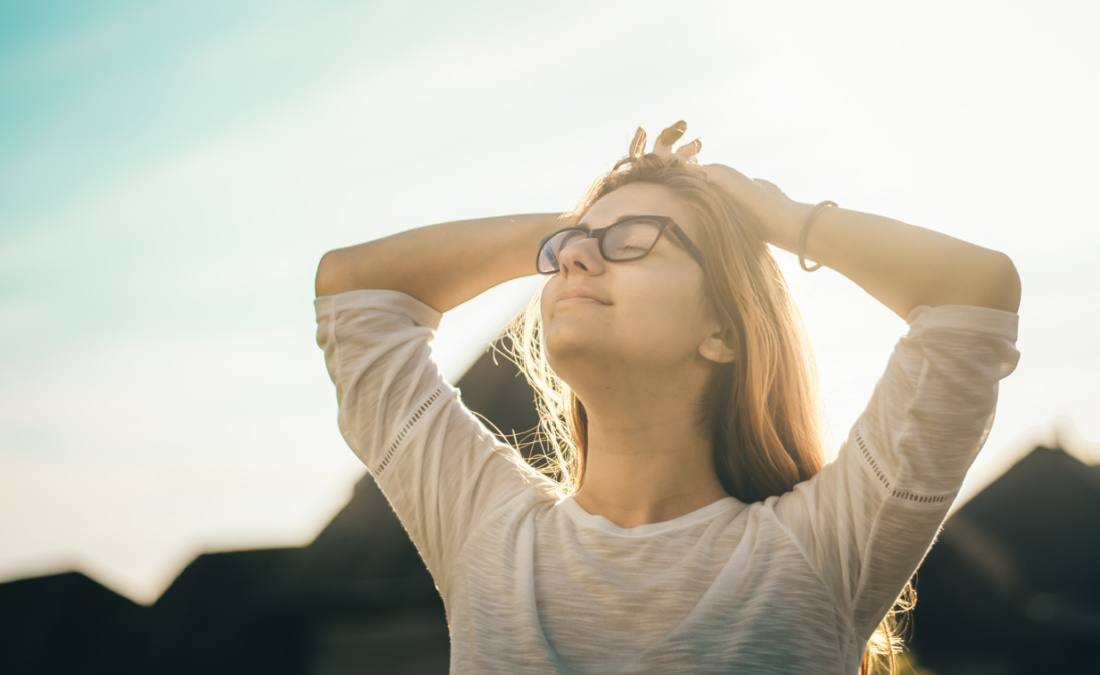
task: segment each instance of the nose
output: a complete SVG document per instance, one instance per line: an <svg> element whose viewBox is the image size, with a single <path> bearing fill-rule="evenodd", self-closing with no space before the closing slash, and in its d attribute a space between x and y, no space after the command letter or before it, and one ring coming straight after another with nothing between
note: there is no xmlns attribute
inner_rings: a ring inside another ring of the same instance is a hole
<svg viewBox="0 0 1100 675"><path fill-rule="evenodd" d="M597 240L593 237L578 238L562 248L559 253L559 264L563 275L567 276L571 273L601 274L605 268L606 262L600 254Z"/></svg>

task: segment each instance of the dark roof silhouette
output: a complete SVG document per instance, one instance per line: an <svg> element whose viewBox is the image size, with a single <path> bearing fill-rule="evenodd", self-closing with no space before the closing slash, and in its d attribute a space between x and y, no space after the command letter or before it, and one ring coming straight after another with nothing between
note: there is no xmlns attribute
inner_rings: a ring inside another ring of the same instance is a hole
<svg viewBox="0 0 1100 675"><path fill-rule="evenodd" d="M1059 449L1037 448L952 515L919 571L912 646L924 664L939 672L952 672L950 668L962 663L984 673L1100 672L1097 647L1100 643L1100 467L1088 466Z"/></svg>
<svg viewBox="0 0 1100 675"><path fill-rule="evenodd" d="M137 672L139 660L132 647L145 643L149 608L137 604L78 572L66 573L0 583L0 673L89 673Z"/></svg>

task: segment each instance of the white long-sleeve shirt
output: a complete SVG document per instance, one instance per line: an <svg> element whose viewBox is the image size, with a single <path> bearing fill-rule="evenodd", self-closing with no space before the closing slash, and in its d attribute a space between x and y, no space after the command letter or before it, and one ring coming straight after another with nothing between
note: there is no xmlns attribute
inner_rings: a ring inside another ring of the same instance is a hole
<svg viewBox="0 0 1100 675"><path fill-rule="evenodd" d="M470 414L431 358L430 344L440 313L399 292L362 290L317 298L318 341L338 392L340 432L376 479L421 554L445 602L450 632L452 673L668 673L673 672L854 673L868 639L926 553L992 423L999 381L1016 367L1017 315L990 309L959 306L919 307L908 316L909 332L898 343L868 404L836 456L819 474L783 495L747 505L730 496L673 520L626 529L584 510L571 498L560 499L548 483Z"/></svg>

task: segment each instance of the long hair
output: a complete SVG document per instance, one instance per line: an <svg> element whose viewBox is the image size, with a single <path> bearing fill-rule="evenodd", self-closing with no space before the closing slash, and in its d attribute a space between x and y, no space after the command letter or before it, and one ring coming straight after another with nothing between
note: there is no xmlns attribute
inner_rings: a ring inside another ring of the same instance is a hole
<svg viewBox="0 0 1100 675"><path fill-rule="evenodd" d="M678 160L649 154L620 160L609 173L595 181L576 208L565 217L565 225L576 225L599 199L632 182L662 185L676 195L698 225L697 244L704 254L705 287L716 316L736 354L732 363L717 365L700 405L700 420L712 431L714 467L725 492L747 504L782 494L818 473L823 465L820 402L815 363L802 320L782 274L764 239L749 223L725 191L709 182L701 169ZM541 339L541 314L537 295L510 328L511 352L536 392L541 422L539 437L549 450L534 463L556 481L563 494L573 494L584 482L587 448L587 414L582 402L548 365ZM868 674L875 654L892 673L898 648L893 611L881 624L866 650L859 672ZM895 611L906 611L911 604L899 603ZM908 599L912 589L908 584L902 598Z"/></svg>

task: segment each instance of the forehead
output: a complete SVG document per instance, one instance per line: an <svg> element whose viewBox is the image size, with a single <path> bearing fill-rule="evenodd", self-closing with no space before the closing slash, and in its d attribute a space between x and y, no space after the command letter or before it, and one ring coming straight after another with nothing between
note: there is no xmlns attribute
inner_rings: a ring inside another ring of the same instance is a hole
<svg viewBox="0 0 1100 675"><path fill-rule="evenodd" d="M581 220L581 224L590 229L605 227L626 216L635 215L655 215L671 217L681 227L690 231L694 226L688 213L681 201L672 191L663 186L650 183L632 183L618 189L603 197L592 206Z"/></svg>

